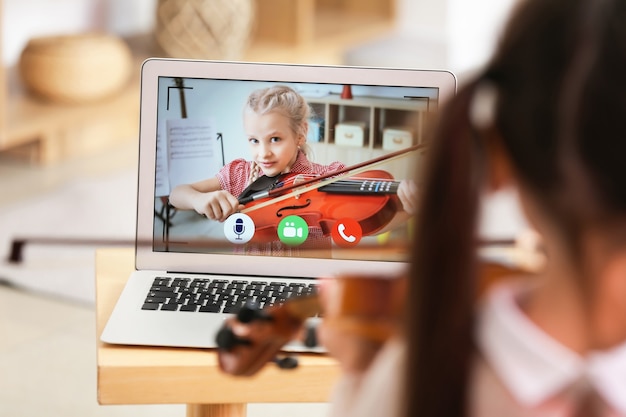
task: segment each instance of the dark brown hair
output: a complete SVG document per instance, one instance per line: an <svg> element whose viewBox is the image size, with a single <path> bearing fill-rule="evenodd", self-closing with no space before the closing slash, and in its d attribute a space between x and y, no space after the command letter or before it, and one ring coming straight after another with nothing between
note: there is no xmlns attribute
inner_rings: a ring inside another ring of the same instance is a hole
<svg viewBox="0 0 626 417"><path fill-rule="evenodd" d="M445 108L435 129L418 220L407 303L409 307L407 329L409 355L405 379L406 417L461 417L467 415L468 382L475 350L473 336L476 289L476 221L479 192L484 183L485 139L472 124L469 117L475 93L486 83L495 86L496 98L493 125L510 160L518 181L535 196L541 208L571 244L571 251L578 251L577 238L583 225L599 225L626 217L626 182L623 162L626 152L626 0L530 0L522 2L514 12L494 57L479 76L460 90Z"/></svg>

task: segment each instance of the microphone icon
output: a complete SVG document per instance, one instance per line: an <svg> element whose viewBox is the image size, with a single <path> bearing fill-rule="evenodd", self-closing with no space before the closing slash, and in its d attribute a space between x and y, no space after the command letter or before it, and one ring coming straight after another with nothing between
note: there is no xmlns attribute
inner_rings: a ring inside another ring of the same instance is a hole
<svg viewBox="0 0 626 417"><path fill-rule="evenodd" d="M253 238L255 231L255 225L253 220L247 215L243 213L234 213L225 220L223 227L224 237L230 242L238 245L247 243Z"/></svg>
<svg viewBox="0 0 626 417"><path fill-rule="evenodd" d="M245 231L244 220L241 218L237 218L233 227L233 232L237 235L236 240L242 240L241 236Z"/></svg>

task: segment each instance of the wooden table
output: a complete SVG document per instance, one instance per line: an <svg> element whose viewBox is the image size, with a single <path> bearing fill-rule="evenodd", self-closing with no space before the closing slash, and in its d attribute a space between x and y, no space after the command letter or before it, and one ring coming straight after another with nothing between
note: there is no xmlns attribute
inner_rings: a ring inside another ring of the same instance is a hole
<svg viewBox="0 0 626 417"><path fill-rule="evenodd" d="M241 417L246 415L247 403L324 402L328 400L331 389L339 375L339 368L336 362L330 358L319 355L300 355L298 369L288 371L282 370L270 364L254 377L233 377L219 372L215 351L206 349L143 347L112 345L100 342L100 335L128 276L134 268L134 250L125 248L98 249L96 256L97 370L98 403L103 404L187 404L187 417L207 416L216 417L234 416Z"/></svg>

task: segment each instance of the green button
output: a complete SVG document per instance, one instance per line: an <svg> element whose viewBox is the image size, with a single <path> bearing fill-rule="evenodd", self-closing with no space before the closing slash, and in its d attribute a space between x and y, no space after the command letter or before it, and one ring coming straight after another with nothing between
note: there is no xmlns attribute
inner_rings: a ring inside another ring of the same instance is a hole
<svg viewBox="0 0 626 417"><path fill-rule="evenodd" d="M292 245L293 246L302 244L307 239L309 231L308 229L308 225L302 217L294 215L290 215L280 221L277 230L280 241L288 245Z"/></svg>

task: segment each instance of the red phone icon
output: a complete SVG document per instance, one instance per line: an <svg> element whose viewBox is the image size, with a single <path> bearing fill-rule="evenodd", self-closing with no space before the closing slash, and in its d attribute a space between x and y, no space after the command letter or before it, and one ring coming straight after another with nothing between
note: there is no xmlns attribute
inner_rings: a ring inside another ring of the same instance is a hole
<svg viewBox="0 0 626 417"><path fill-rule="evenodd" d="M332 230L331 235L335 243L340 246L347 247L355 246L362 239L362 230L358 222L351 218L343 218L336 222Z"/></svg>
<svg viewBox="0 0 626 417"><path fill-rule="evenodd" d="M352 243L356 241L356 237L353 235L347 235L345 232L346 227L344 223L340 223L338 226L338 232L339 236L347 242Z"/></svg>

